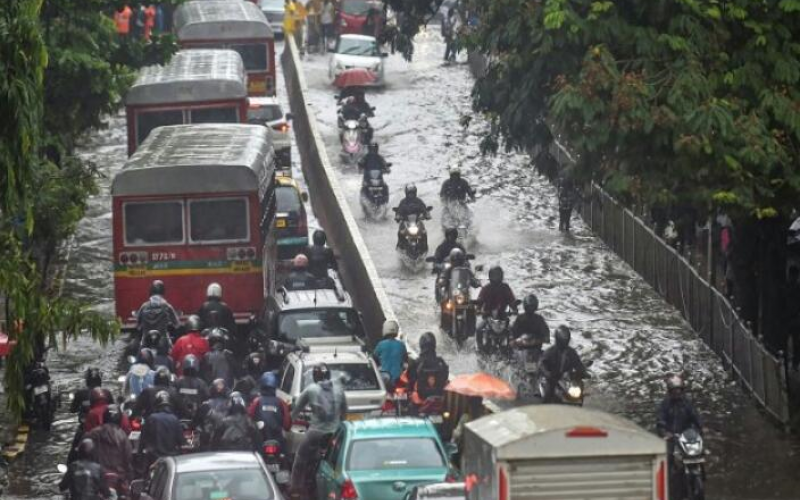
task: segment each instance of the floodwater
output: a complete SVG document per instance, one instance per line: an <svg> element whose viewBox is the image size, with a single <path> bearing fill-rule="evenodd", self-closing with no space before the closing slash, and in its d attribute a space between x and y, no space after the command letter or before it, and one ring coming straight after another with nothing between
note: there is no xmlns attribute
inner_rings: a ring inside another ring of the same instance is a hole
<svg viewBox="0 0 800 500"><path fill-rule="evenodd" d="M526 158L514 154L483 158L477 149L485 124L476 116L467 130L458 125L461 115L470 114L469 97L472 80L465 64L442 65L444 48L436 32L420 33L412 64L394 55L387 60L387 87L368 98L377 109L373 123L382 152L394 166L387 179L395 206L406 183L415 182L423 199L434 208L434 219L427 224L431 248L440 242L438 190L450 164L457 164L481 195L473 207L475 240L469 247L480 265L501 264L517 296L534 291L540 298L543 313L552 328L562 323L572 327L574 342L585 359L595 360L587 405L628 416L651 429L655 407L663 392L662 377L666 371L684 371L689 374L693 395L706 424L707 446L711 452L708 485L709 499L800 499L800 442L778 430L731 381L714 355L700 343L677 313L576 219L572 236L558 233L554 189L532 171ZM93 199L76 237L66 292L93 303L98 310L113 313L109 182L125 160L125 125L122 116L110 117L107 128L88 137L81 151L103 174L101 194ZM361 179L354 167L340 166L340 179L404 330L413 344L423 330L435 330L438 320L429 271L412 272L404 268L395 254L396 226L391 219L372 223L363 220L357 199ZM33 432L27 451L9 467L10 484L4 498L19 499L58 498L56 464L64 461L78 419L67 412L66 398L50 433ZM104 347L83 338L49 357L50 370L64 395L82 385L82 374L87 366L99 366L110 381L120 375L121 341ZM332 162L339 164L333 89L327 79L327 57L309 54L305 59L310 95ZM455 374L484 369L521 383L503 359L479 360L469 345L458 352L450 339L438 334L441 350Z"/></svg>

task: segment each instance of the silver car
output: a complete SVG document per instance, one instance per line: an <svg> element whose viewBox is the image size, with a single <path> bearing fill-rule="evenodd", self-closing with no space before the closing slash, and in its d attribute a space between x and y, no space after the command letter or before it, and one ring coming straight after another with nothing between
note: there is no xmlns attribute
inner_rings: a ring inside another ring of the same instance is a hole
<svg viewBox="0 0 800 500"><path fill-rule="evenodd" d="M377 366L371 357L356 347L329 348L316 347L309 353L293 353L288 355L284 363L279 376L281 381L277 395L291 406L294 401L306 387L313 382L312 375L313 367L322 363L326 364L331 372L332 379L337 379L343 384L348 407L347 420L359 420L372 416L378 416L386 399L386 388ZM294 453L302 440L307 427L300 422L293 422L291 430L286 436L290 453Z"/></svg>
<svg viewBox="0 0 800 500"><path fill-rule="evenodd" d="M278 167L291 167L291 148L290 123L292 115L289 113L284 114L281 106L275 97L249 97L248 119L248 123L266 126L269 130L276 156L276 163Z"/></svg>
<svg viewBox="0 0 800 500"><path fill-rule="evenodd" d="M283 34L283 24L285 8L285 0L259 0L259 6L267 19L274 34Z"/></svg>

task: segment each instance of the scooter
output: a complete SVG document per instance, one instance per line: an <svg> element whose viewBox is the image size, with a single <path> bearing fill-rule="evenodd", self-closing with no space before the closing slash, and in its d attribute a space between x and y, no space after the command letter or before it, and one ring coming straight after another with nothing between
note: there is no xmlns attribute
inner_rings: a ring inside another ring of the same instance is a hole
<svg viewBox="0 0 800 500"><path fill-rule="evenodd" d="M53 421L56 408L58 404L58 396L54 396L49 372L42 358L33 362L26 377L25 392L26 390L26 400L30 404L29 409L30 415L43 430L49 431Z"/></svg>
<svg viewBox="0 0 800 500"><path fill-rule="evenodd" d="M423 221L425 219L430 219L430 212L433 208L428 206L425 214L419 214L409 217L400 217L396 215L395 219L399 224L400 242L399 249L401 260L405 266L415 270L420 268L423 264L428 251L427 233ZM397 213L397 208L392 209Z"/></svg>
<svg viewBox="0 0 800 500"><path fill-rule="evenodd" d="M673 452L673 474L679 474L683 477L675 478L672 484L683 490L683 498L690 500L704 500L705 466L706 459L703 439L697 429L690 428L674 438L677 442Z"/></svg>
<svg viewBox="0 0 800 500"><path fill-rule="evenodd" d="M466 247L471 231L473 215L466 201L443 200L442 201L442 216L441 220L443 232L453 228L457 229L458 233L458 241L461 245Z"/></svg>
<svg viewBox="0 0 800 500"><path fill-rule="evenodd" d="M521 301L517 300L506 311L494 310L489 314L484 316L484 320L482 326L476 330L476 342L479 353L488 355L496 353L503 353L508 354L511 350L511 341L512 337L510 329L510 317L517 314L517 309Z"/></svg>
<svg viewBox="0 0 800 500"><path fill-rule="evenodd" d="M387 163L387 168L383 171L375 169L370 169L366 171L365 178L360 193L360 203L364 214L366 218L376 220L385 218L388 209L389 195L389 189L382 176L390 172L391 163Z"/></svg>
<svg viewBox="0 0 800 500"><path fill-rule="evenodd" d="M351 165L355 165L364 154L365 150L362 128L358 120L346 120L343 124L343 128L340 133L341 151L341 155L344 160L348 161Z"/></svg>

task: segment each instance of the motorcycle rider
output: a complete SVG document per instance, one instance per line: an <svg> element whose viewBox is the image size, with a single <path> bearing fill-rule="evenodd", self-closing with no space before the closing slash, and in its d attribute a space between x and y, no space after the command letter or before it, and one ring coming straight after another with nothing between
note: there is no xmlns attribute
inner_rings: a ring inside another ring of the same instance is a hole
<svg viewBox="0 0 800 500"><path fill-rule="evenodd" d="M155 412L145 419L142 431L141 444L144 450L157 458L168 456L174 456L180 454L182 444L184 440L182 427L178 418L173 412L171 395L168 391L162 390L155 395Z"/></svg>
<svg viewBox="0 0 800 500"><path fill-rule="evenodd" d="M177 372L180 376L184 357L190 354L194 355L200 359L208 352L210 348L207 339L202 336L201 332L202 324L198 315L192 315L187 318L186 325L187 333L179 338L173 346L170 355L179 371Z"/></svg>
<svg viewBox="0 0 800 500"><path fill-rule="evenodd" d="M234 391L239 392L245 400L245 402L249 405L258 397L259 393L260 378L267 369L266 356L260 349L249 354L244 364L244 370L245 376L238 379L234 386Z"/></svg>
<svg viewBox="0 0 800 500"><path fill-rule="evenodd" d="M490 314L494 311L498 311L503 314L509 307L513 307L516 299L509 285L503 281L504 275L502 267L495 265L490 268L488 273L489 279L489 283L482 288L476 301L483 314Z"/></svg>
<svg viewBox="0 0 800 500"><path fill-rule="evenodd" d="M171 372L175 372L175 366L173 361L169 355L170 351L170 345L167 337L159 334L159 338L154 349L154 368L165 367Z"/></svg>
<svg viewBox="0 0 800 500"><path fill-rule="evenodd" d="M209 388L209 394L210 398L201 405L195 416L194 423L195 428L200 429L201 449L208 451L213 433L223 419L228 410L230 389L226 386L224 379L218 379L213 381Z"/></svg>
<svg viewBox="0 0 800 500"><path fill-rule="evenodd" d="M131 366L126 376L124 387L124 392L137 398L145 388L152 387L155 374L153 369L154 363L154 355L152 349L144 348L139 351L137 362Z"/></svg>
<svg viewBox="0 0 800 500"><path fill-rule="evenodd" d="M194 419L202 403L208 399L208 385L203 379L199 377L199 371L200 363L196 356L190 354L184 357L182 371L183 375L179 378L175 384L175 388L177 392L178 407L182 408L181 418L189 419Z"/></svg>
<svg viewBox="0 0 800 500"><path fill-rule="evenodd" d="M304 499L309 497L309 486L314 480L315 466L318 462L320 450L327 445L332 434L336 431L347 412L347 405L343 389L338 382L331 381L331 374L326 364L322 363L313 367L312 376L314 382L304 389L295 402L292 411L292 420L296 420L307 408L311 410L310 424L305 436L296 453L291 476L291 499Z"/></svg>
<svg viewBox="0 0 800 500"><path fill-rule="evenodd" d="M532 293L525 297L523 301L523 313L518 315L513 324L511 330L514 339L518 340L525 335L529 336L529 340L524 347L526 349L537 349L541 354L542 344L550 344L550 330L544 318L537 313L539 304L538 297Z"/></svg>
<svg viewBox="0 0 800 500"><path fill-rule="evenodd" d="M458 241L458 230L455 228L447 228L444 233L446 239L439 245L438 245L434 253L434 263L440 265L448 258L454 249L459 249L462 253L466 253L465 248Z"/></svg>
<svg viewBox="0 0 800 500"><path fill-rule="evenodd" d="M385 320L382 329L383 338L377 345L374 352L374 357L381 371L387 373L389 377L389 382L392 389L386 388L391 391L403 372L403 366L407 359L407 350L405 344L397 338L399 333L399 326L396 320Z"/></svg>
<svg viewBox="0 0 800 500"><path fill-rule="evenodd" d="M445 386L449 377L449 367L445 361L436 354L436 338L432 332L424 332L420 338L419 343L419 355L416 360L409 360L408 373L409 387L412 394L412 399L417 405L422 404L429 396L443 396ZM429 385L429 377L433 377L434 385Z"/></svg>
<svg viewBox="0 0 800 500"><path fill-rule="evenodd" d="M363 92L353 95L343 100L340 115L340 128L343 128L344 122L351 120L357 120L362 131L364 142L368 144L372 142L373 130L367 119L375 116L372 107L366 101Z"/></svg>
<svg viewBox="0 0 800 500"><path fill-rule="evenodd" d="M232 387L235 377L234 369L235 363L232 352L226 349L226 338L222 331L215 327L208 335L208 340L211 350L202 357L200 364L200 371L204 380L208 382L222 378L225 382L227 387Z"/></svg>
<svg viewBox="0 0 800 500"><path fill-rule="evenodd" d="M102 375L98 368L91 367L86 370L84 378L85 382L85 387L77 390L73 395L70 407L70 412L79 414L79 421L82 422L90 408L90 402L89 398L91 390L102 385Z"/></svg>
<svg viewBox="0 0 800 500"><path fill-rule="evenodd" d="M77 447L77 459L69 464L67 471L59 484L60 491L69 491L69 498L73 500L97 500L110 497L111 493L105 479L105 472L102 466L94 460L95 447L92 439L83 439Z"/></svg>
<svg viewBox="0 0 800 500"><path fill-rule="evenodd" d="M337 261L332 249L326 246L327 237L325 231L318 229L313 232L312 238L313 244L307 247L306 252L309 262L309 272L318 279L326 279L328 276L328 270L331 269L335 271L338 270Z"/></svg>
<svg viewBox="0 0 800 500"><path fill-rule="evenodd" d="M398 234L397 248L401 248L404 240L402 236L406 226L404 222L413 217L421 219L430 219L430 215L427 206L421 199L417 197L417 188L413 183L405 186L405 198L399 204L395 211L395 221L400 223ZM427 238L423 238L425 248L422 250L427 251Z"/></svg>
<svg viewBox="0 0 800 500"><path fill-rule="evenodd" d="M560 324L555 333L555 344L547 349L542 356L539 369L545 382L545 394L542 394L544 404L554 402L555 388L564 375L571 373L576 377L584 378L588 376L587 370L576 351L569 345L571 338L571 333L568 327Z"/></svg>
<svg viewBox="0 0 800 500"><path fill-rule="evenodd" d="M658 408L656 426L658 435L667 441L667 454L670 473L670 492L676 493L678 497L682 497L683 483L679 475L680 471L674 468L674 456L677 436L689 429L694 428L702 435L702 424L699 415L685 394L685 386L683 378L677 374L671 374L666 380L667 393Z"/></svg>
<svg viewBox="0 0 800 500"><path fill-rule="evenodd" d="M86 434L86 438L91 439L94 444L94 458L106 471L115 473L119 478L121 484L126 485L133 479L132 456L132 449L128 436L121 427L123 415L118 406L110 405L105 408L104 424Z"/></svg>
<svg viewBox="0 0 800 500"><path fill-rule="evenodd" d="M100 387L95 387L90 393L90 408L86 415L83 424L83 428L84 432L88 432L97 427L101 426L103 423L103 418L106 408L112 400L110 392Z"/></svg>
<svg viewBox="0 0 800 500"><path fill-rule="evenodd" d="M359 171L363 171L364 175L363 180L365 185L369 181L368 172L372 170L378 170L383 173L389 172L389 164L379 152L379 145L374 142L368 144L368 151L358 162L358 167Z"/></svg>
<svg viewBox="0 0 800 500"><path fill-rule="evenodd" d="M308 257L304 254L300 253L293 258L292 265L292 269L289 274L284 283L284 287L287 291L304 290L316 289L318 280L309 272L308 268L309 262Z"/></svg>
<svg viewBox="0 0 800 500"><path fill-rule="evenodd" d="M445 203L452 202L466 202L467 198L475 201L475 192L466 180L461 177L461 173L459 168L452 168L449 174L449 178L443 182L440 192L440 197Z"/></svg>
<svg viewBox="0 0 800 500"><path fill-rule="evenodd" d="M233 313L231 309L222 299L223 289L218 283L212 283L207 286L206 300L198 311L197 315L204 328L213 328L218 327L223 328L229 332L236 332L236 325Z"/></svg>
<svg viewBox="0 0 800 500"><path fill-rule="evenodd" d="M290 409L286 402L276 396L276 390L278 386L278 380L274 372L264 372L260 379L260 396L254 399L248 409L249 416L256 422L263 422L265 426L261 429L264 440L274 440L278 442L282 450L286 449L286 443L283 432L291 429L291 414Z"/></svg>
<svg viewBox="0 0 800 500"><path fill-rule="evenodd" d="M178 329L180 325L179 318L175 310L165 298L165 286L162 280L154 280L150 286L149 299L141 305L136 315L137 319L137 330L143 334L151 330L157 330L163 333L171 333Z"/></svg>
<svg viewBox="0 0 800 500"><path fill-rule="evenodd" d="M257 451L261 443L261 437L258 429L248 416L244 400L238 392L232 392L230 398L227 415L215 429L211 441L211 449L215 451Z"/></svg>
<svg viewBox="0 0 800 500"><path fill-rule="evenodd" d="M172 386L171 373L164 367L159 367L154 377L154 385L142 391L141 395L137 398L134 408L134 413L139 416L147 417L157 410L157 396L162 392L167 392L170 397L170 406L175 410L177 414L183 414L183 409L179 406L180 402L177 390Z"/></svg>

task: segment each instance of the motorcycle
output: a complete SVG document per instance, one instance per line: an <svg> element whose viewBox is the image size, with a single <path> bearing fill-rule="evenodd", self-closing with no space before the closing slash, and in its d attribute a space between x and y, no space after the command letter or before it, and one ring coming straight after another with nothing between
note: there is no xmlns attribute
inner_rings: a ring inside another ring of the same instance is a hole
<svg viewBox="0 0 800 500"><path fill-rule="evenodd" d="M58 397L53 395L53 391L49 372L43 360L37 360L29 367L29 371L26 375L25 391L29 414L43 430L49 431L51 427L58 402Z"/></svg>
<svg viewBox="0 0 800 500"><path fill-rule="evenodd" d="M475 334L476 318L476 310L474 302L470 299L470 289L473 279L471 270L467 267L451 268L449 285L440 307L440 319L441 327L450 337L455 339L458 348L462 347L465 340Z"/></svg>
<svg viewBox="0 0 800 500"><path fill-rule="evenodd" d="M288 490L290 479L290 467L287 461L287 458L281 449L280 443L276 440L269 439L264 441L260 450L268 471L272 473L281 490Z"/></svg>
<svg viewBox="0 0 800 500"><path fill-rule="evenodd" d="M399 231L401 236L399 250L403 264L410 268L415 269L424 263L424 259L428 251L427 233L422 220L429 219L432 207L428 206L425 214L418 214L406 217L401 217L396 215L395 220L400 224ZM395 214L398 208L394 208Z"/></svg>
<svg viewBox="0 0 800 500"><path fill-rule="evenodd" d="M497 353L511 353L511 347L512 335L510 329L510 316L517 314L517 308L522 301L518 300L504 311L496 310L485 316L481 327L476 330L476 343L479 352L487 355Z"/></svg>
<svg viewBox="0 0 800 500"><path fill-rule="evenodd" d="M194 452L198 450L200 446L200 437L199 433L194 426L192 420L182 419L180 422L184 439L184 442L181 447L182 453L186 454Z"/></svg>
<svg viewBox="0 0 800 500"><path fill-rule="evenodd" d="M531 387L535 387L538 380L539 368L539 364L543 352L541 342L535 341L532 335L525 334L512 342L512 349L513 365L521 368L522 376L522 382L519 384L517 393L521 395L530 393Z"/></svg>
<svg viewBox="0 0 800 500"><path fill-rule="evenodd" d="M358 120L346 120L343 124L343 128L340 134L340 140L342 149L341 156L351 164L356 164L363 155L365 151L365 147L363 133L361 125Z"/></svg>
<svg viewBox="0 0 800 500"><path fill-rule="evenodd" d="M678 497L690 500L704 500L705 464L705 452L703 439L698 430L694 428L690 428L674 438L677 442L673 452L673 475L680 475L672 479L672 484L676 486L677 493L682 491L683 495Z"/></svg>
<svg viewBox="0 0 800 500"><path fill-rule="evenodd" d="M441 435L442 430L445 420L449 417L449 413L444 410L444 399L440 396L432 396L425 399L419 406L417 410L417 415L421 418L429 420L440 434Z"/></svg>
<svg viewBox="0 0 800 500"><path fill-rule="evenodd" d="M434 256L426 257L425 261L433 264L432 269L432 274L436 275L434 286L435 300L437 304L441 304L447 293L448 286L445 277L452 266L448 259L442 262L437 262ZM476 255L470 254L466 254L465 257L468 265L470 260L474 260ZM482 266L477 266L476 270L482 269Z"/></svg>
<svg viewBox="0 0 800 500"><path fill-rule="evenodd" d="M470 234L473 216L472 212L468 206L466 201L446 200L442 199L442 216L441 220L443 233L452 228L458 229L458 242L465 247Z"/></svg>
<svg viewBox="0 0 800 500"><path fill-rule="evenodd" d="M391 163L387 163L387 168L383 171L375 169L370 169L366 171L365 177L360 194L360 203L365 217L375 220L384 218L386 214L389 200L389 192L388 187L383 178L383 175L390 173Z"/></svg>
<svg viewBox="0 0 800 500"><path fill-rule="evenodd" d="M106 500L129 499L129 486L116 472L105 472L104 477L105 481L109 489L109 494ZM67 473L69 467L65 464L57 464L56 470L63 475ZM69 498L69 495L65 491L65 498Z"/></svg>
<svg viewBox="0 0 800 500"><path fill-rule="evenodd" d="M553 391L552 401L549 403L577 406L583 406L585 395L585 389L583 380L577 373L563 373L561 378L557 381ZM539 395L543 398L547 393L547 379L540 371L538 386ZM587 368L592 364L591 360L585 363Z"/></svg>

